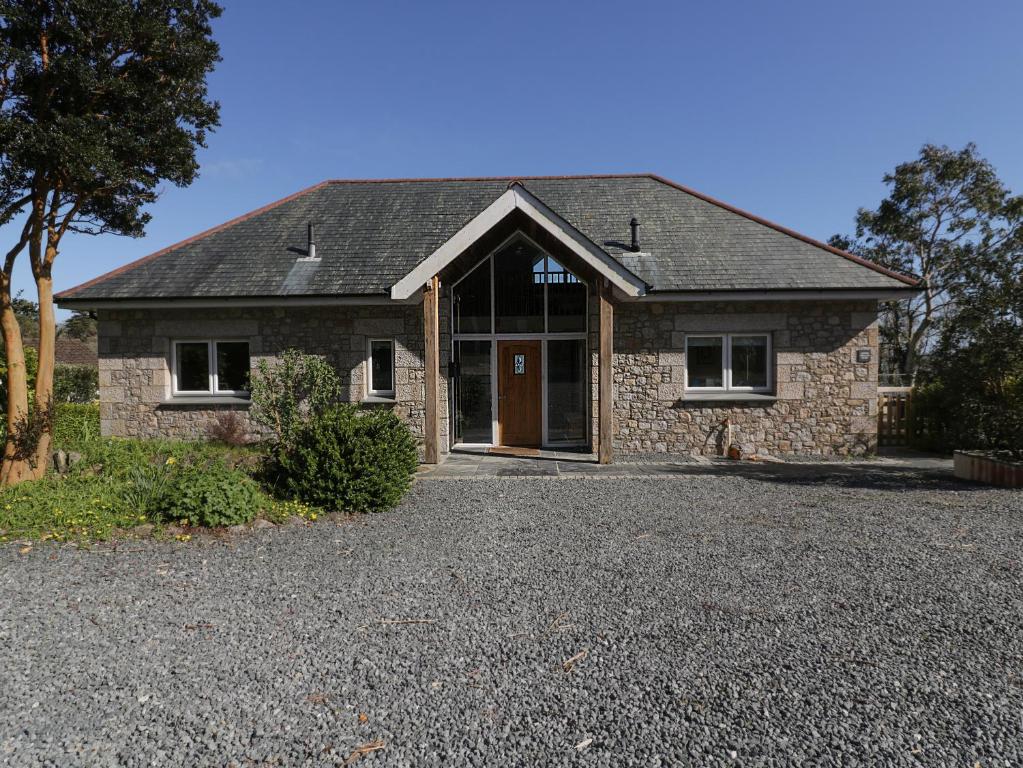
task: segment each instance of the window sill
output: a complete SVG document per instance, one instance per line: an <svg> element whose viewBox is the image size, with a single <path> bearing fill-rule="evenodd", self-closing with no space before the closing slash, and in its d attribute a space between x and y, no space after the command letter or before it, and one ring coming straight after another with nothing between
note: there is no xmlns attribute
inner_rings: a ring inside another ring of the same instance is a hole
<svg viewBox="0 0 1023 768"><path fill-rule="evenodd" d="M177 395L159 402L159 407L179 407L220 405L243 406L247 407L251 405L251 401L248 397L232 396Z"/></svg>
<svg viewBox="0 0 1023 768"><path fill-rule="evenodd" d="M396 404L397 402L394 396L374 395L366 395L360 402L367 404Z"/></svg>
<svg viewBox="0 0 1023 768"><path fill-rule="evenodd" d="M777 396L772 393L742 392L692 392L686 394L679 400L684 403L693 402L701 403L706 402L739 402L762 403L771 403L777 401Z"/></svg>

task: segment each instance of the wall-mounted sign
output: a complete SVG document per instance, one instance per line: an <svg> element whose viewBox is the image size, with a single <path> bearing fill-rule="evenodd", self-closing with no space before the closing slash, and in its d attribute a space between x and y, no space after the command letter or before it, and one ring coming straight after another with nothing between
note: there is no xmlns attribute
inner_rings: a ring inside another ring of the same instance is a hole
<svg viewBox="0 0 1023 768"><path fill-rule="evenodd" d="M856 353L856 363L869 363L871 360L871 349L858 349Z"/></svg>
<svg viewBox="0 0 1023 768"><path fill-rule="evenodd" d="M523 375L525 372L525 354L514 354L514 375Z"/></svg>

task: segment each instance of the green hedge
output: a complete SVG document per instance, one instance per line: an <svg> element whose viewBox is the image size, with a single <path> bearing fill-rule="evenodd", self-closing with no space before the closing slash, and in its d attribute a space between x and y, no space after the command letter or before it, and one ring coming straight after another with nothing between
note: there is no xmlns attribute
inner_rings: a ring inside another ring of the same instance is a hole
<svg viewBox="0 0 1023 768"><path fill-rule="evenodd" d="M363 411L352 405L343 405L328 410L297 429L288 445L278 446L273 456L273 471L277 477L279 489L286 495L323 508L354 512L381 511L397 505L410 487L418 462L415 441L407 426L390 410L378 409Z"/></svg>
<svg viewBox="0 0 1023 768"><path fill-rule="evenodd" d="M1019 456L1023 442L1023 379L1007 378L995 387L941 380L932 380L913 389L909 419L910 438L912 446L925 450L949 454L956 450L978 450L1007 451Z"/></svg>
<svg viewBox="0 0 1023 768"><path fill-rule="evenodd" d="M53 400L57 403L92 403L98 397L98 368L94 366L74 364L57 364L54 371L53 384Z"/></svg>

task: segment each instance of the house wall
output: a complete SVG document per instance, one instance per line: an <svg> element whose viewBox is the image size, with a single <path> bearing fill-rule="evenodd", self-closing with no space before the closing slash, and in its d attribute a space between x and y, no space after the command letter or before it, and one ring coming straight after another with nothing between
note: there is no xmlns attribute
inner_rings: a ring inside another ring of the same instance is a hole
<svg viewBox="0 0 1023 768"><path fill-rule="evenodd" d="M621 304L616 307L614 356L615 426L614 445L617 457L650 454L720 455L725 437L724 418L731 417L734 443L742 444L745 453L832 455L857 455L877 450L877 302L854 302L675 303ZM774 353L776 401L761 404L692 402L684 399L685 333L734 332L743 331L771 332ZM855 359L857 349L871 349L871 363L859 365Z"/></svg>
<svg viewBox="0 0 1023 768"><path fill-rule="evenodd" d="M876 450L877 327L875 302L666 303L618 304L615 308L614 379L615 453L621 459L647 454L720 455L724 441L723 419L732 418L733 439L749 453L832 455L854 455ZM290 347L325 356L340 372L347 401L363 400L368 338L396 339L396 403L392 406L421 441L425 416L422 306L385 306L196 310L106 310L99 312L101 420L103 435L200 437L221 412L235 409L248 418L247 405L179 404L171 401L170 345L173 338L247 338L254 366ZM776 400L765 403L709 403L687 400L684 393L685 333L768 331L772 334ZM440 426L442 451L449 446L447 364L450 354L450 310L445 291L440 310ZM597 433L597 301L591 296L589 344L594 447ZM871 349L871 363L857 365L855 356L858 349Z"/></svg>
<svg viewBox="0 0 1023 768"><path fill-rule="evenodd" d="M248 420L248 405L182 404L171 402L170 350L172 340L186 338L233 338L249 340L253 370L262 359L272 359L291 346L308 353L324 355L339 372L344 386L344 400L356 402L364 399L368 338L395 338L396 404L373 407L391 407L404 419L421 442L425 417L424 395L425 385L422 305L402 306L156 310L104 310L99 313L99 366L102 434L138 437L202 437L207 427L224 411L237 410ZM447 446L447 383L440 378L442 446ZM258 426L249 422L251 431L258 434Z"/></svg>

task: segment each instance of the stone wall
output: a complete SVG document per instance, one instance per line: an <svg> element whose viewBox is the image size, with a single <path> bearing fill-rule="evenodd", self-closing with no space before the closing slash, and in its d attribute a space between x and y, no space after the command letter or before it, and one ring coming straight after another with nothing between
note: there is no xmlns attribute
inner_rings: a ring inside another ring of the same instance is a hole
<svg viewBox="0 0 1023 768"><path fill-rule="evenodd" d="M101 411L101 428L104 435L143 437L201 437L221 412L236 410L248 418L248 404L187 403L171 397L170 357L172 340L193 338L243 339L249 341L253 369L261 359L272 359L291 346L309 353L323 355L340 372L346 401L364 401L367 351L369 338L394 338L396 403L374 407L392 407L407 422L421 441L425 422L422 305L402 306L149 310L104 310L99 313L99 355ZM447 381L441 379L440 427L443 447L447 445Z"/></svg>
<svg viewBox="0 0 1023 768"><path fill-rule="evenodd" d="M748 451L775 454L853 455L876 450L877 327L875 302L666 303L618 304L615 308L615 453L620 457L648 454L720 455L725 439L724 418L732 420L733 439ZM248 404L186 403L171 397L170 350L173 339L210 338L248 339L253 366L291 346L326 357L340 373L349 401L364 401L368 338L395 338L396 402L392 406L421 440L425 415L422 306L405 306L378 306L192 310L125 310L100 312L100 380L103 435L200 437L221 412L235 409L247 417ZM687 333L768 331L772 338L775 377L773 398L757 403L696 401L684 391L685 337ZM440 413L441 451L448 448L448 387L446 373L450 350L450 308L445 291L440 310ZM597 399L598 301L591 295L589 344L594 449L597 441ZM872 362L859 365L854 358L858 349L870 349Z"/></svg>
<svg viewBox="0 0 1023 768"><path fill-rule="evenodd" d="M615 452L620 456L651 454L720 455L725 441L724 418L732 419L732 440L749 453L829 455L857 455L877 450L877 302L855 302L682 303L622 304L615 307ZM684 391L685 337L687 333L770 332L775 364L774 399L758 403L693 401ZM856 351L870 349L871 363L856 363Z"/></svg>

